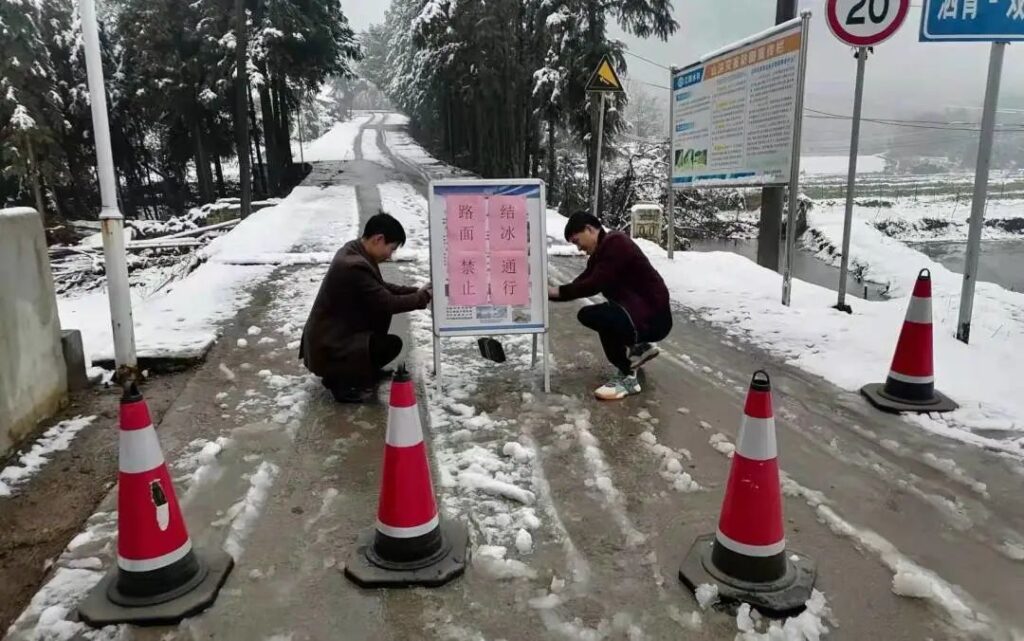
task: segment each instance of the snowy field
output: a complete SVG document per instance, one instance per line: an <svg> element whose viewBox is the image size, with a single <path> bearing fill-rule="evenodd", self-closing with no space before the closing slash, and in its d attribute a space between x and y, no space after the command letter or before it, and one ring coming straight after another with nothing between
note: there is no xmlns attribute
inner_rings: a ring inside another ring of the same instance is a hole
<svg viewBox="0 0 1024 641"><path fill-rule="evenodd" d="M846 176L848 170L849 156L812 156L802 155L800 172L806 176L835 176L839 175ZM862 155L857 158L857 172L866 174L883 172L886 165L886 159L877 155Z"/></svg>
<svg viewBox="0 0 1024 641"><path fill-rule="evenodd" d="M331 130L316 140L309 143L304 147L305 162L350 160L354 159L354 142L359 132L360 127L371 119L371 114L361 114L348 121L336 123ZM299 157L297 145L292 155Z"/></svg>

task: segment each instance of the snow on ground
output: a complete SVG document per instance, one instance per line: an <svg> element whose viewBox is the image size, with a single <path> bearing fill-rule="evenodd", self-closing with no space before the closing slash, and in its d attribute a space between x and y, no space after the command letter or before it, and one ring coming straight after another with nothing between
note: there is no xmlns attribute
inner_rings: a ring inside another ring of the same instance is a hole
<svg viewBox="0 0 1024 641"><path fill-rule="evenodd" d="M370 114L361 114L348 121L336 123L332 129L319 138L306 144L303 151L305 162L351 160L355 158L354 143L361 127L372 118ZM293 155L298 156L297 148Z"/></svg>
<svg viewBox="0 0 1024 641"><path fill-rule="evenodd" d="M331 213L355 208L355 188L344 186L317 188L300 186L277 205L254 213L228 233L214 240L199 253L206 261L191 274L148 297L136 288L132 292L133 316L137 349L140 357L195 357L203 354L217 337L217 324L230 318L250 300L249 290L272 273L275 262L264 263L261 259L267 255L287 252L297 243L307 237L307 227L326 218L337 220ZM58 304L62 328L81 330L86 354L91 361L113 356L109 305L105 288L74 298L59 298ZM334 250L341 244L340 230L318 228L318 240Z"/></svg>
<svg viewBox="0 0 1024 641"><path fill-rule="evenodd" d="M361 139L361 153L364 160L373 162L389 168L393 166L391 161L380 148L378 144L378 129L367 128L363 132ZM373 123L377 124L382 120L382 116L376 116Z"/></svg>
<svg viewBox="0 0 1024 641"><path fill-rule="evenodd" d="M805 176L847 175L848 170L849 156L810 156L802 155L800 171ZM878 173L885 171L886 159L877 155L859 155L857 161L857 174Z"/></svg>
<svg viewBox="0 0 1024 641"><path fill-rule="evenodd" d="M584 256L586 255L573 245L564 239L564 230L567 218L561 215L556 209L546 209L546 221L545 225L547 238L547 247L549 256Z"/></svg>
<svg viewBox="0 0 1024 641"><path fill-rule="evenodd" d="M67 450L79 432L94 421L95 416L78 416L73 419L62 421L44 432L32 445L30 449L19 456L16 462L0 470L0 497L9 496L13 493L16 487L31 478L48 463L50 458L55 452Z"/></svg>
<svg viewBox="0 0 1024 641"><path fill-rule="evenodd" d="M639 244L665 279L675 302L695 310L703 318L724 329L728 334L761 346L788 363L822 377L844 389L854 392L867 383L885 381L908 302L908 295L919 267L932 268L934 323L934 352L937 387L962 405L960 410L946 414L906 416L905 420L942 435L1024 456L1024 402L1016 376L1018 356L1024 349L1024 297L987 283L978 283L971 345L965 345L954 338L961 278L868 226L857 227L851 255L857 258L860 251L874 252L866 262L884 266L882 274L891 274L895 299L875 302L857 301L852 316L834 310L835 292L798 280L793 281L792 306L781 306L781 276L735 254L723 252L681 252L671 262L657 245L641 240ZM1008 438L1001 440L977 432L1004 429Z"/></svg>
<svg viewBox="0 0 1024 641"><path fill-rule="evenodd" d="M947 196L931 197L917 199L875 200L865 197L857 199L853 211L854 224L884 229L885 235L904 241L964 241L967 237L971 203L969 198L954 200ZM986 240L1013 239L1020 238L1024 230L1018 226L1024 221L1024 199L990 199L987 203L982 237ZM812 219L819 225L838 226L841 231L846 204L842 199L816 201L809 214L809 223Z"/></svg>
<svg viewBox="0 0 1024 641"><path fill-rule="evenodd" d="M762 617L746 603L742 604L737 612L736 621L738 632L734 641L818 641L829 633L829 628L826 623L831 614L825 594L815 589L805 605L805 610L798 615L781 621L768 621Z"/></svg>

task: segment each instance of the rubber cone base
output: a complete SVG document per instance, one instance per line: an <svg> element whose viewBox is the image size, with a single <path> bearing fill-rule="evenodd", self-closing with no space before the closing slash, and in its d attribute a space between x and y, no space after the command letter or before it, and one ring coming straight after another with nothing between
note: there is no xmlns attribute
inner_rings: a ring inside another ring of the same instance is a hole
<svg viewBox="0 0 1024 641"><path fill-rule="evenodd" d="M376 561L373 546L376 530L371 528L363 532L357 540L356 546L345 565L345 575L360 587L368 588L427 587L439 587L462 575L468 559L468 533L463 523L442 520L441 525L443 540L442 553L431 564L423 566L423 562L412 562L402 568L402 564L388 563L388 568Z"/></svg>
<svg viewBox="0 0 1024 641"><path fill-rule="evenodd" d="M701 584L717 585L720 600L728 602L746 602L764 614L779 617L788 616L802 611L811 595L816 578L816 565L812 559L792 551L786 551L787 565L785 576L775 581L763 583L750 583L727 576L718 570L711 562L711 554L715 539L715 534L708 534L697 538L691 547L679 571L680 580L693 592Z"/></svg>
<svg viewBox="0 0 1024 641"><path fill-rule="evenodd" d="M142 626L173 625L208 608L216 599L234 564L232 557L221 550L207 553L197 550L196 554L205 571L205 576L194 588L183 594L174 596L180 589L176 588L165 595L158 595L147 599L149 605L127 606L116 604L109 598L108 593L116 582L117 570L108 574L90 591L77 610L80 620L93 627L124 623L129 623Z"/></svg>
<svg viewBox="0 0 1024 641"><path fill-rule="evenodd" d="M861 388L861 392L874 407L883 411L896 413L905 411L921 413L934 412L948 412L957 409L958 405L952 400L937 390L933 392L934 397L931 401L923 402L914 402L896 398L885 394L883 383L867 384Z"/></svg>

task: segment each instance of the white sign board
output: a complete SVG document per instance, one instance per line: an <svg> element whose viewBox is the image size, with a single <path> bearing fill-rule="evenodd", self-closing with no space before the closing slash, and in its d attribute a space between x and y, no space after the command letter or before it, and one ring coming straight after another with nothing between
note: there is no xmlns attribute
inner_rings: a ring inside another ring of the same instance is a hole
<svg viewBox="0 0 1024 641"><path fill-rule="evenodd" d="M807 41L798 18L710 55L697 63L675 71L672 78L672 185L677 188L784 184L789 182L793 147L801 53Z"/></svg>
<svg viewBox="0 0 1024 641"><path fill-rule="evenodd" d="M440 375L441 337L523 334L544 334L545 382L548 378L547 338L548 320L546 233L546 196L543 181L532 179L460 179L432 181L429 186L430 249L431 279L434 286L433 325L435 340L435 371Z"/></svg>
<svg viewBox="0 0 1024 641"><path fill-rule="evenodd" d="M659 205L650 205L638 204L631 207L631 220L630 235L634 238L644 238L660 245L663 219L663 211Z"/></svg>

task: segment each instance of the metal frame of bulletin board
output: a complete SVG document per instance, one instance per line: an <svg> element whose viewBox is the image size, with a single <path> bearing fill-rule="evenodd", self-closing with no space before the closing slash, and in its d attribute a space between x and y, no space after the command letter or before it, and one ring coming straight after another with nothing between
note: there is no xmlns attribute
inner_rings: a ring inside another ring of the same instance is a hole
<svg viewBox="0 0 1024 641"><path fill-rule="evenodd" d="M533 334L533 365L537 363L539 341L542 349L544 389L550 393L546 232L546 193L543 181L535 179L453 179L431 181L428 194L429 214L431 282L435 284L432 307L435 375L441 377L442 337Z"/></svg>

